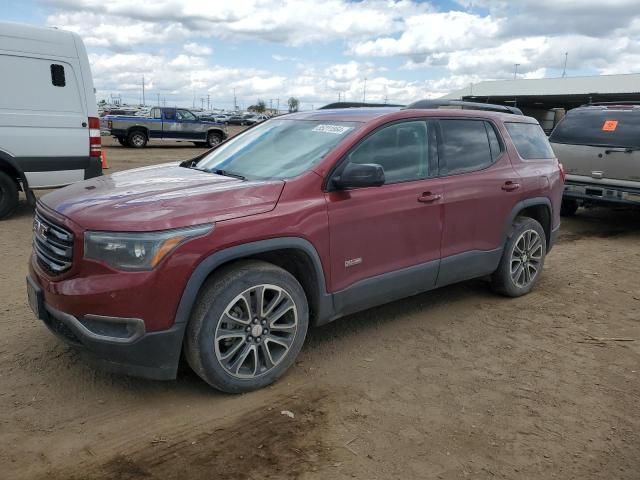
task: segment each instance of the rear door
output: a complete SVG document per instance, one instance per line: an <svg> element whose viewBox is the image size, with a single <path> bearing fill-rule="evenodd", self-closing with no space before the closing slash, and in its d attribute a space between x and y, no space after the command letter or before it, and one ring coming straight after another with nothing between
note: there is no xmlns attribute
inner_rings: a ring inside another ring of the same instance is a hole
<svg viewBox="0 0 640 480"><path fill-rule="evenodd" d="M336 296L339 311L357 310L352 301L359 303L359 307L380 303L434 287L440 255L442 179L434 178L435 135L433 124L422 120L410 120L396 123L380 128L361 141L348 155L344 162L380 164L385 170L386 183L382 186L327 192L326 197L328 206L331 258L331 277L332 291L340 291L359 285L356 296Z"/></svg>
<svg viewBox="0 0 640 480"><path fill-rule="evenodd" d="M500 258L504 237L505 224L514 206L519 200L520 178L512 165L498 129L490 122L478 119L454 118L439 120L440 127L438 147L444 194L444 221L442 239L442 257L438 285L446 285L454 282L487 274L494 270Z"/></svg>

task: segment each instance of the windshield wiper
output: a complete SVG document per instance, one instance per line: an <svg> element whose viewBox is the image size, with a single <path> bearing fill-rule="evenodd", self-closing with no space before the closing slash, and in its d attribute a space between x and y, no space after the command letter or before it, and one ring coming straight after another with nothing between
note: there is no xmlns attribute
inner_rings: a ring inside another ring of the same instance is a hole
<svg viewBox="0 0 640 480"><path fill-rule="evenodd" d="M236 178L242 180L246 180L246 177L242 176L242 175L227 171L228 170L218 169L213 169L209 170L206 171L208 171L215 174L225 176Z"/></svg>

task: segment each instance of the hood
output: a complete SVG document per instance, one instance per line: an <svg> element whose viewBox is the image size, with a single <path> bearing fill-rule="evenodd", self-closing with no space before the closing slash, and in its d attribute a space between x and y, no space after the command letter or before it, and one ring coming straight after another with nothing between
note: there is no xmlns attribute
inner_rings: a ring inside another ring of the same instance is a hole
<svg viewBox="0 0 640 480"><path fill-rule="evenodd" d="M225 220L267 212L274 209L284 186L284 181L245 181L182 167L177 163L173 163L124 171L80 182L45 195L40 201L53 210L65 216L86 229L113 231L149 231L183 227Z"/></svg>

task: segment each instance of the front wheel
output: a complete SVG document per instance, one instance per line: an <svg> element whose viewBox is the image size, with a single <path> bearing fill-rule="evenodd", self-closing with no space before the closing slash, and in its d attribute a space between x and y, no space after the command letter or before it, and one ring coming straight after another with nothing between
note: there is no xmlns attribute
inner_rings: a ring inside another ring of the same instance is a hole
<svg viewBox="0 0 640 480"><path fill-rule="evenodd" d="M308 305L304 291L298 281L288 272L268 262L247 260L238 262L218 272L203 286L188 325L185 340L185 352L188 363L199 376L213 387L229 393L239 393L255 390L273 383L292 365L301 349L308 329Z"/></svg>
<svg viewBox="0 0 640 480"><path fill-rule="evenodd" d="M544 229L535 219L527 217L518 217L513 223L510 234L506 242L499 266L492 276L491 280L493 289L498 293L512 297L517 297L529 293L537 282L543 268L546 255L546 237Z"/></svg>

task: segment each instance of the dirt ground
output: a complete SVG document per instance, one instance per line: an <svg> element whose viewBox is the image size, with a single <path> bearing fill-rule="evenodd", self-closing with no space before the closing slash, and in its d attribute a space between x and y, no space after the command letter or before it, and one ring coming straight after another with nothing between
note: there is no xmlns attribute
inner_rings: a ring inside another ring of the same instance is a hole
<svg viewBox="0 0 640 480"><path fill-rule="evenodd" d="M30 251L32 210L23 202L14 218L0 223L0 325L0 479L281 479L409 479L420 478L465 479L640 479L640 214L628 211L588 210L563 223L562 237L548 258L543 277L534 292L521 299L495 297L484 281L473 281L424 294L346 318L311 331L298 362L277 385L249 394L231 397L212 390L185 367L174 382L153 382L105 373L88 365L84 357L55 338L32 315L26 303L25 278ZM188 144L152 147L138 152L109 143L107 150L111 171L194 156L202 150ZM292 411L294 418L281 414L283 410Z"/></svg>

